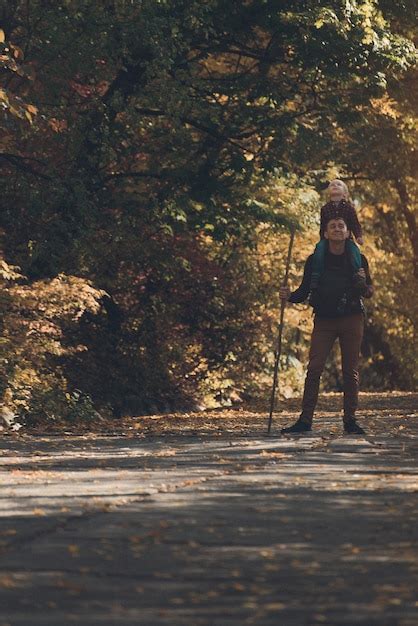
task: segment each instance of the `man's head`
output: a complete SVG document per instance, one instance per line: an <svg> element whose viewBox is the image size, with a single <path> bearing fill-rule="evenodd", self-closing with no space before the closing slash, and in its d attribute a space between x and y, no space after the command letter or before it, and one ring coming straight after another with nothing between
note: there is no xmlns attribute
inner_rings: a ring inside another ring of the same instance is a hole
<svg viewBox="0 0 418 626"><path fill-rule="evenodd" d="M345 218L340 217L329 219L325 226L324 235L325 238L336 242L343 241L349 237L350 232L347 225Z"/></svg>
<svg viewBox="0 0 418 626"><path fill-rule="evenodd" d="M329 200L334 201L338 201L344 198L344 199L349 200L349 194L347 185L343 181L339 179L333 179L329 184L327 188L327 193Z"/></svg>

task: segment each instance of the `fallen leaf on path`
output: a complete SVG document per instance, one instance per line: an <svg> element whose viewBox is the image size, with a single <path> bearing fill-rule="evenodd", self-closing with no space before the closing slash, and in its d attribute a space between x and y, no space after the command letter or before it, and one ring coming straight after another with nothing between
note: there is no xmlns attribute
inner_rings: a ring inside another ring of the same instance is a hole
<svg viewBox="0 0 418 626"><path fill-rule="evenodd" d="M32 513L37 516L42 516L46 515L45 511L43 509L39 508L36 508L32 510Z"/></svg>
<svg viewBox="0 0 418 626"><path fill-rule="evenodd" d="M277 458L285 458L289 457L289 455L285 453L276 451L274 450L264 450L259 453L260 456L265 456Z"/></svg>

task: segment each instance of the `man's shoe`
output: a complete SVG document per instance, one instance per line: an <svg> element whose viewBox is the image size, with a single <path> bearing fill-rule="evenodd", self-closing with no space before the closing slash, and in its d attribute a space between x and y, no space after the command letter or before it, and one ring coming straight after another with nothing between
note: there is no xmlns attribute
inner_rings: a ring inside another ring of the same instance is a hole
<svg viewBox="0 0 418 626"><path fill-rule="evenodd" d="M354 420L344 423L344 432L347 434L366 434L365 430Z"/></svg>
<svg viewBox="0 0 418 626"><path fill-rule="evenodd" d="M281 433L283 434L290 433L298 433L302 432L311 431L312 430L311 425L307 423L300 420L298 420L292 426L281 429Z"/></svg>

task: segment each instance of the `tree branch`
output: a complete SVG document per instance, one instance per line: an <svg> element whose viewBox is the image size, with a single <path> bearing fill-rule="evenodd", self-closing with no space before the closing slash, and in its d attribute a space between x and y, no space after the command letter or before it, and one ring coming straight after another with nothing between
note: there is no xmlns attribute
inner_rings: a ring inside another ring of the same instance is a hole
<svg viewBox="0 0 418 626"><path fill-rule="evenodd" d="M8 162L16 168L20 170L41 178L45 180L52 180L51 176L44 174L36 170L28 164L27 165L26 161L33 161L42 165L45 165L45 163L37 159L29 157L23 157L19 155L15 155L8 153L0 153L0 163L2 159Z"/></svg>

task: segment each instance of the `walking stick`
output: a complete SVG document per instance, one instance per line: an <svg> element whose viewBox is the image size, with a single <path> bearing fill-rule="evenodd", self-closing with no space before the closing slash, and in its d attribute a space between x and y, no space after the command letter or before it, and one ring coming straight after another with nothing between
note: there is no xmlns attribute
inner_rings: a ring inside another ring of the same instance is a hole
<svg viewBox="0 0 418 626"><path fill-rule="evenodd" d="M279 361L281 353L282 337L284 313L286 302L287 301L281 298L281 305L279 329L277 343L277 347L275 353L275 361L273 383L271 395L270 410L267 434L270 434L275 398L275 391L278 378L278 371ZM295 232L295 227L292 227L288 250L285 273L285 275L282 286L287 286L290 262Z"/></svg>

